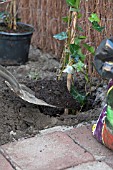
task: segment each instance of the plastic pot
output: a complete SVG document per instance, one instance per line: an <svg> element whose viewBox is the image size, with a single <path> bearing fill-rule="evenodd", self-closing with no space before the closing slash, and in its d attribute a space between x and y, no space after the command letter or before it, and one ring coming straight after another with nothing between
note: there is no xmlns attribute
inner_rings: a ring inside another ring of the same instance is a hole
<svg viewBox="0 0 113 170"><path fill-rule="evenodd" d="M7 65L5 66L12 65L18 65L25 64L28 60L29 49L32 35L34 30L34 28L30 25L22 23L18 23L18 24L27 28L27 30L26 32L18 33L12 33L4 32L0 31L0 64L3 65ZM0 23L0 25L2 24L4 23Z"/></svg>

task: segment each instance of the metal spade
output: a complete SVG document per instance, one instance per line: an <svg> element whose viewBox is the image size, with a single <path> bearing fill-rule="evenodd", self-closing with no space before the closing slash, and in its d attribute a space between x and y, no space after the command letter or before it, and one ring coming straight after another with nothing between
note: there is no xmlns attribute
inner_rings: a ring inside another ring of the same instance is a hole
<svg viewBox="0 0 113 170"><path fill-rule="evenodd" d="M27 87L23 84L20 84L14 76L6 69L2 66L0 64L0 75L5 81L5 82L12 91L18 96L24 100L30 103L37 104L35 105L40 105L52 107L57 107L53 105L51 105L40 99L36 98L34 93L31 89Z"/></svg>

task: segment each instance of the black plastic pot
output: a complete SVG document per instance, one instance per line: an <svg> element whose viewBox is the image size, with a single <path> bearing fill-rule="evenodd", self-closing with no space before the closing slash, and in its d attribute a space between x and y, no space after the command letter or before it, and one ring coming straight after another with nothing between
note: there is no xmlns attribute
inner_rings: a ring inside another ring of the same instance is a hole
<svg viewBox="0 0 113 170"><path fill-rule="evenodd" d="M27 32L17 33L9 33L0 31L0 64L3 65L7 65L5 66L12 65L18 65L25 64L28 60L29 49L30 45L31 39L34 29L31 25L20 23L18 23L18 24L27 28ZM0 24L4 24L2 23L0 23Z"/></svg>

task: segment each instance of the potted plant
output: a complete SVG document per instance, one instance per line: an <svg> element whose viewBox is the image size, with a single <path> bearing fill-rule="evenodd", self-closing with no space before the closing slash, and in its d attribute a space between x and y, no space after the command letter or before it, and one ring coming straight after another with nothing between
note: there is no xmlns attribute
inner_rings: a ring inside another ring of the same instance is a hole
<svg viewBox="0 0 113 170"><path fill-rule="evenodd" d="M5 65L15 65L26 64L24 63L28 61L28 56L31 39L34 29L31 25L26 24L16 21L18 20L17 17L18 10L17 9L17 0L0 0L0 6L2 9L5 5L5 9L1 12L0 13L0 64Z"/></svg>

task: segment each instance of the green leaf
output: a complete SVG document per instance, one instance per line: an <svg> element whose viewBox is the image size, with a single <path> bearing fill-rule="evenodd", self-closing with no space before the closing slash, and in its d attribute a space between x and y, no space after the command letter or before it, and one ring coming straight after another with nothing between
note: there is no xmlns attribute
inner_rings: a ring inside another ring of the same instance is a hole
<svg viewBox="0 0 113 170"><path fill-rule="evenodd" d="M76 45L80 45L81 40L88 38L85 36L79 36L75 38L74 42Z"/></svg>
<svg viewBox="0 0 113 170"><path fill-rule="evenodd" d="M69 53L66 53L64 63L66 65L68 65L69 61Z"/></svg>
<svg viewBox="0 0 113 170"><path fill-rule="evenodd" d="M93 54L95 53L95 48L94 47L89 45L85 43L83 44L86 49Z"/></svg>
<svg viewBox="0 0 113 170"><path fill-rule="evenodd" d="M70 6L70 11L73 12L78 12L76 13L80 12L80 11L79 7L78 9L71 7Z"/></svg>
<svg viewBox="0 0 113 170"><path fill-rule="evenodd" d="M90 17L88 18L90 22L95 22L93 21L100 22L100 20L96 13L92 13Z"/></svg>
<svg viewBox="0 0 113 170"><path fill-rule="evenodd" d="M74 99L78 101L82 106L84 105L86 100L86 96L85 96L81 94L76 90L75 86L71 85L71 89L70 92Z"/></svg>
<svg viewBox="0 0 113 170"><path fill-rule="evenodd" d="M67 33L66 32L62 32L53 36L54 38L60 40L64 40L68 38Z"/></svg>
<svg viewBox="0 0 113 170"><path fill-rule="evenodd" d="M84 31L81 26L77 25L76 24L76 29L82 32Z"/></svg>
<svg viewBox="0 0 113 170"><path fill-rule="evenodd" d="M7 0L1 0L0 2L2 3L7 2Z"/></svg>
<svg viewBox="0 0 113 170"><path fill-rule="evenodd" d="M87 83L88 83L89 79L87 74L85 74L84 77Z"/></svg>
<svg viewBox="0 0 113 170"><path fill-rule="evenodd" d="M80 5L80 0L76 0L75 7L78 9Z"/></svg>
<svg viewBox="0 0 113 170"><path fill-rule="evenodd" d="M0 19L3 19L5 15L5 12L0 12Z"/></svg>
<svg viewBox="0 0 113 170"><path fill-rule="evenodd" d="M18 22L21 22L21 18L16 18L17 23Z"/></svg>
<svg viewBox="0 0 113 170"><path fill-rule="evenodd" d="M82 17L82 14L80 13L79 12L77 17L78 19Z"/></svg>
<svg viewBox="0 0 113 170"><path fill-rule="evenodd" d="M77 38L82 39L86 39L88 37L84 36L80 36Z"/></svg>
<svg viewBox="0 0 113 170"><path fill-rule="evenodd" d="M70 7L70 12L80 12L80 9L77 9L73 7Z"/></svg>
<svg viewBox="0 0 113 170"><path fill-rule="evenodd" d="M66 53L70 53L69 49L68 48L64 48L64 52Z"/></svg>
<svg viewBox="0 0 113 170"><path fill-rule="evenodd" d="M80 40L77 36L74 41L74 42L76 45L80 45L81 39Z"/></svg>
<svg viewBox="0 0 113 170"><path fill-rule="evenodd" d="M78 63L71 65L75 68L73 69L76 69L77 72L83 71L83 67L86 65L81 61L79 59Z"/></svg>
<svg viewBox="0 0 113 170"><path fill-rule="evenodd" d="M98 32L102 32L102 30L106 27L102 27L98 24L99 23L95 21L91 23L93 24L92 25L93 29L97 30Z"/></svg>
<svg viewBox="0 0 113 170"><path fill-rule="evenodd" d="M80 56L80 60L83 62L85 60L86 56L82 53L81 49L78 50L78 55Z"/></svg>
<svg viewBox="0 0 113 170"><path fill-rule="evenodd" d="M71 6L74 7L75 5L76 0L66 0L66 3Z"/></svg>
<svg viewBox="0 0 113 170"><path fill-rule="evenodd" d="M62 17L62 19L64 22L68 22L68 16L64 17Z"/></svg>
<svg viewBox="0 0 113 170"><path fill-rule="evenodd" d="M77 63L78 63L80 59L80 56L78 54L75 54L70 56L72 60L73 58L76 64Z"/></svg>
<svg viewBox="0 0 113 170"><path fill-rule="evenodd" d="M75 44L70 44L70 50L71 54L73 54L77 53L77 52L80 48L80 46Z"/></svg>
<svg viewBox="0 0 113 170"><path fill-rule="evenodd" d="M74 7L77 9L78 9L80 4L80 0L66 0L66 2L69 6Z"/></svg>

